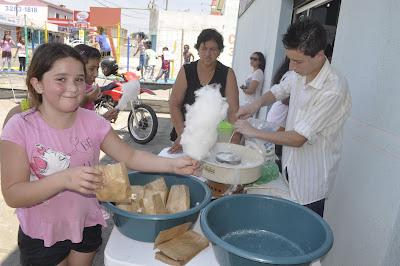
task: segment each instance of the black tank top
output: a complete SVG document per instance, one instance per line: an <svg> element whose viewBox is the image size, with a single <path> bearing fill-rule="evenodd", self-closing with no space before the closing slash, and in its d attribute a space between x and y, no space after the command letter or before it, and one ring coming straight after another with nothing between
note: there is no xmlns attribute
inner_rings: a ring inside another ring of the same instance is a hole
<svg viewBox="0 0 400 266"><path fill-rule="evenodd" d="M185 121L186 110L185 105L187 104L192 105L195 101L195 96L194 92L199 89L203 87L200 82L197 71L197 66L198 60L189 64L182 66L184 67L187 83L187 87L183 103L181 109ZM215 84L221 84L220 92L223 98L225 95L225 91L227 76L229 68L218 61L217 62L216 68L212 78L208 85ZM173 128L171 134L171 141L175 141L178 138L175 128Z"/></svg>

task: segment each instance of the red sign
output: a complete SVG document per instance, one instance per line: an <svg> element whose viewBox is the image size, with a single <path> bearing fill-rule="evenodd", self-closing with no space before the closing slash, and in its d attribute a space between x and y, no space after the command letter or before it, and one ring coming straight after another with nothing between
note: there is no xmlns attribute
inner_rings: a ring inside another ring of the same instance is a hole
<svg viewBox="0 0 400 266"><path fill-rule="evenodd" d="M90 12L84 11L74 11L74 21L81 23L89 23L90 21Z"/></svg>
<svg viewBox="0 0 400 266"><path fill-rule="evenodd" d="M115 26L121 23L121 8L114 8L94 7L90 7L91 22L91 26Z"/></svg>

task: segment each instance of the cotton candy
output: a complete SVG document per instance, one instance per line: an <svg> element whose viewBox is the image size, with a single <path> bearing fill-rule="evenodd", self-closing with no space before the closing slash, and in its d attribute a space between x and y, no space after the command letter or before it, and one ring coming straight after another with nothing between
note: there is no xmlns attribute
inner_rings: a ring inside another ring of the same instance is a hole
<svg viewBox="0 0 400 266"><path fill-rule="evenodd" d="M118 105L114 108L121 110L124 110L129 102L131 101L135 101L140 93L140 83L138 80L134 79L130 81L122 84L122 89L121 89L123 94L119 101Z"/></svg>
<svg viewBox="0 0 400 266"><path fill-rule="evenodd" d="M186 115L184 132L181 136L181 143L184 153L197 160L200 160L207 157L212 146L216 143L218 134L217 132L217 128L220 122L225 119L227 115L228 105L225 98L221 97L220 89L221 85L217 84L205 86L195 92L195 102L191 105L186 105Z"/></svg>

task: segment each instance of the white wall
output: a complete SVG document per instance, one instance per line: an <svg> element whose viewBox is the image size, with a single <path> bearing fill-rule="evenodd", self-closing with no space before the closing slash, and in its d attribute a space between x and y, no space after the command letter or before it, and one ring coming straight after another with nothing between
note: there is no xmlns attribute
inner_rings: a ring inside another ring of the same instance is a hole
<svg viewBox="0 0 400 266"><path fill-rule="evenodd" d="M259 51L263 53L266 58L266 67L264 73L264 77L263 94L269 90L272 77L274 73L285 58L284 49L281 40L282 35L290 24L293 4L293 0L255 0L238 21L235 45L233 59L233 68L235 72L239 86L244 83L245 78L254 71L250 65L249 58L253 52ZM261 119L266 119L267 106L260 110L258 117ZM243 92L240 90L240 98L243 98Z"/></svg>
<svg viewBox="0 0 400 266"><path fill-rule="evenodd" d="M400 44L399 18L400 6L399 1L349 0L342 0L332 64L340 70L348 79L353 105L350 116L345 125L343 149L339 172L331 194L327 200L325 218L333 229L335 240L334 246L324 260L324 265L400 265L400 220L399 216L400 196L400 92L399 88L400 78L398 69Z"/></svg>

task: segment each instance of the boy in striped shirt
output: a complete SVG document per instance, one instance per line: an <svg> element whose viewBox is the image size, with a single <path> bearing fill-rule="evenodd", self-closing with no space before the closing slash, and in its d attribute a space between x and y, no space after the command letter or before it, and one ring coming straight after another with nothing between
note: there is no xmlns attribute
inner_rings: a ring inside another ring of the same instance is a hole
<svg viewBox="0 0 400 266"><path fill-rule="evenodd" d="M351 99L347 82L344 76L331 66L324 53L327 43L327 33L324 27L317 21L313 19L304 19L289 26L282 40L286 54L290 61L291 73L281 83L274 86L258 100L240 108L236 116L239 120L234 124L234 131L239 132L245 136L260 139L283 146L282 168L288 182L291 198L295 201L311 209L323 217L325 199L331 190L337 171L341 152L343 133L343 125L351 110ZM257 130L244 120L249 117L261 107L270 104L290 96L289 109L285 131L276 132Z"/></svg>

